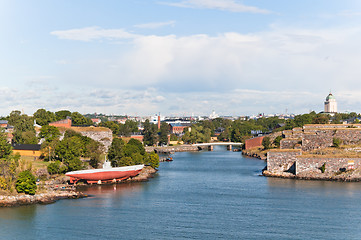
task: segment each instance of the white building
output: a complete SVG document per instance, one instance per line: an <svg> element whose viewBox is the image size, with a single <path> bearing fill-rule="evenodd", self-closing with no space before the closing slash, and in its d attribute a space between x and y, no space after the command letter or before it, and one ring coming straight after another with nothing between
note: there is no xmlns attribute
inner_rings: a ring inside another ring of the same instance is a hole
<svg viewBox="0 0 361 240"><path fill-rule="evenodd" d="M331 92L326 98L326 100L324 104L324 112L327 113L337 113L337 103L335 98L332 94Z"/></svg>

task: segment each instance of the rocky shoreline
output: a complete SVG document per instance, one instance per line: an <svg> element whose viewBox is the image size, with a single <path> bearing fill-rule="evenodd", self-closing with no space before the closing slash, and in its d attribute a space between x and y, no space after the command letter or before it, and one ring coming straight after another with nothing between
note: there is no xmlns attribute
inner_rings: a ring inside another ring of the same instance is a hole
<svg viewBox="0 0 361 240"><path fill-rule="evenodd" d="M47 181L42 185L39 185L42 190L34 195L19 194L9 195L0 195L0 207L13 207L26 205L39 204L48 204L53 203L61 199L75 199L87 197L87 195L77 190L76 186L72 185L69 185L66 183L67 177L60 177L61 183L59 179ZM147 181L148 179L153 177L157 170L149 166L145 166L142 170L137 176L127 179L122 182L138 182Z"/></svg>
<svg viewBox="0 0 361 240"><path fill-rule="evenodd" d="M67 190L60 190L56 191L48 191L44 193L41 193L33 195L28 195L22 194L6 196L8 195L0 195L0 207L12 207L25 205L38 204L48 204L56 202L57 200L64 199L74 199L86 197L86 195L81 192L76 191L72 190L71 191Z"/></svg>
<svg viewBox="0 0 361 240"><path fill-rule="evenodd" d="M246 150L242 150L242 155L250 157L257 158L261 160L266 160L267 158L267 157L263 152L257 151Z"/></svg>

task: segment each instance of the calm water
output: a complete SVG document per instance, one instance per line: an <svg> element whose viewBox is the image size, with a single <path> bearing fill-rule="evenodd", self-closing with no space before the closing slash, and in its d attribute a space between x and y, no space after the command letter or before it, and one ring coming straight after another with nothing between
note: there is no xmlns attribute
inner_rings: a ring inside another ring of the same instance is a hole
<svg viewBox="0 0 361 240"><path fill-rule="evenodd" d="M266 163L257 159L243 157L239 152L228 152L220 146L214 152L180 153L173 154L174 161L161 163L160 170L156 177L146 183L126 184L88 187L84 190L93 197L77 200L61 200L54 204L0 209L0 239L151 239L361 239L361 183L315 182L266 178L258 175Z"/></svg>

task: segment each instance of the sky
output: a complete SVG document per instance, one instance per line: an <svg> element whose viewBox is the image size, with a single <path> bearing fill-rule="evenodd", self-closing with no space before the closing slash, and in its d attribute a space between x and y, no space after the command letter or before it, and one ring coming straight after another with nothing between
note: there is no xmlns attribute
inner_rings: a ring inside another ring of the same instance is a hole
<svg viewBox="0 0 361 240"><path fill-rule="evenodd" d="M219 115L237 116L263 113L268 114L303 113L323 111L323 104L330 91L337 99L339 112L361 112L361 0L304 0L300 1L278 0L65 0L0 0L0 116L6 116L13 110L20 110L31 116L39 107L53 112L65 109L84 113L120 114L146 116L158 114L172 116L209 115L214 111Z"/></svg>

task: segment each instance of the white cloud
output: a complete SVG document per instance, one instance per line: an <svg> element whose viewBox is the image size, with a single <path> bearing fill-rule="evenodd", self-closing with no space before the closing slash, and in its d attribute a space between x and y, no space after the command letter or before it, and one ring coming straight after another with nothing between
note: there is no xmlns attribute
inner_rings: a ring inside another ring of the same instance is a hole
<svg viewBox="0 0 361 240"><path fill-rule="evenodd" d="M324 99L331 88L340 101L339 108L348 110L357 109L361 99L359 81L361 70L358 65L361 51L358 46L361 35L361 29L356 28L330 29L302 29L273 26L270 30L251 34L242 34L235 32L225 33L214 36L204 34L179 37L175 35L159 36L138 36L130 41L131 46L125 50L117 45L113 46L117 56L103 61L94 56L93 61L85 61L72 68L68 75L62 77L70 84L77 84L101 89L105 86L111 86L115 89L124 89L112 95L101 92L93 96L98 100L89 101L86 97L79 102L79 106L85 102L89 108L111 103L111 109L142 114L161 111L192 112L196 114L207 113L213 109L222 114L233 113L245 114L258 112L277 113L287 108L289 112L307 112L311 110L321 111ZM353 103L342 93L351 89L353 96Z"/></svg>
<svg viewBox="0 0 361 240"><path fill-rule="evenodd" d="M134 27L138 28L153 29L159 28L163 27L168 26L174 27L175 25L175 21L168 21L166 22L154 22L142 24L135 25Z"/></svg>
<svg viewBox="0 0 361 240"><path fill-rule="evenodd" d="M61 39L73 40L84 41L90 41L94 40L103 39L103 38L112 40L121 39L132 39L138 37L138 35L127 32L125 30L121 29L103 29L99 27L93 26L95 27L89 27L77 29L64 30L52 31L51 34L56 36Z"/></svg>
<svg viewBox="0 0 361 240"><path fill-rule="evenodd" d="M174 3L170 2L161 2L159 3L171 6L187 8L209 9L214 9L233 12L246 12L255 13L266 14L270 13L270 11L252 6L247 6L237 2L234 0L186 0Z"/></svg>

